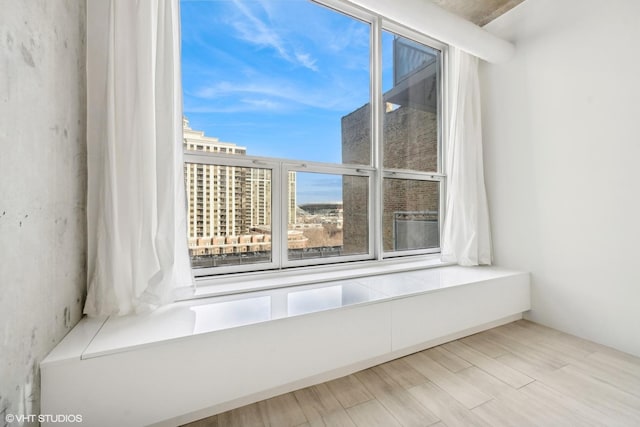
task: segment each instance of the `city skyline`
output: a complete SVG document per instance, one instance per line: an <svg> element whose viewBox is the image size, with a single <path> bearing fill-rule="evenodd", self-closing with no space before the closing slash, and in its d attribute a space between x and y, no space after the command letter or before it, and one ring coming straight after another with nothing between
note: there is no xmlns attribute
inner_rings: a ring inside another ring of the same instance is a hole
<svg viewBox="0 0 640 427"><path fill-rule="evenodd" d="M337 175L326 175L304 172L295 173L297 182L296 193L293 198L296 202L296 206L317 203L342 203L342 177ZM210 144L214 141L216 145L232 147L234 153L240 153L243 155L250 155L250 147L240 145L230 141L222 141L216 136L207 135L204 131L192 128L188 117L184 116L183 120L185 135L185 140L191 138L195 135Z"/></svg>
<svg viewBox="0 0 640 427"><path fill-rule="evenodd" d="M229 265L245 262L256 263L267 262L271 259L272 241L272 171L267 168L234 166L185 162L184 171L187 205L188 244L192 260L198 267ZM323 256L340 254L342 247L342 202L333 206L324 204L308 205L310 213L300 209L296 200L297 172L288 171L288 204L287 249L290 257L298 258ZM247 148L206 135L203 131L192 129L187 118L183 116L183 144L188 153L220 153L233 156L246 156Z"/></svg>

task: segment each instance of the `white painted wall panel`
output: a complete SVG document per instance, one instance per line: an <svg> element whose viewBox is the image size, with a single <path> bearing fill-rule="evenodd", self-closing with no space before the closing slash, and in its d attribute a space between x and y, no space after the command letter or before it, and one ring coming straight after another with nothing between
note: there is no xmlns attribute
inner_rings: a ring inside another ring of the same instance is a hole
<svg viewBox="0 0 640 427"><path fill-rule="evenodd" d="M532 320L640 356L640 270L638 266L640 234L640 180L638 176L640 142L640 3L636 0L528 0L484 28L516 43L516 57L502 65L481 64L481 72L486 180L492 218L495 258L498 265L530 271L532 279L532 310L528 317Z"/></svg>

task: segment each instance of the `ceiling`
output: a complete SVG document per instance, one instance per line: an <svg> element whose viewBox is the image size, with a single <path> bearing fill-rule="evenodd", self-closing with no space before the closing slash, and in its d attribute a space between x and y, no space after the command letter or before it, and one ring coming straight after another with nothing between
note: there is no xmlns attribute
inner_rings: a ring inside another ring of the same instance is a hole
<svg viewBox="0 0 640 427"><path fill-rule="evenodd" d="M432 2L446 10L464 18L480 26L484 25L503 14L525 0L431 0Z"/></svg>

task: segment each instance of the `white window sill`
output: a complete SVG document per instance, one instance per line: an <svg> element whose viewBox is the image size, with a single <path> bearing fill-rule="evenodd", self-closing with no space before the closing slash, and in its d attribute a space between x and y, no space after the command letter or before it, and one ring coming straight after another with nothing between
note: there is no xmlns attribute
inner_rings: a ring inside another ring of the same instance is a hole
<svg viewBox="0 0 640 427"><path fill-rule="evenodd" d="M195 290L185 290L178 295L180 300L233 294L238 293L272 289L350 279L354 279L387 274L420 270L431 268L449 266L454 264L441 261L439 253L431 255L392 258L379 261L362 261L346 263L305 267L276 271L263 271L196 278L197 285Z"/></svg>

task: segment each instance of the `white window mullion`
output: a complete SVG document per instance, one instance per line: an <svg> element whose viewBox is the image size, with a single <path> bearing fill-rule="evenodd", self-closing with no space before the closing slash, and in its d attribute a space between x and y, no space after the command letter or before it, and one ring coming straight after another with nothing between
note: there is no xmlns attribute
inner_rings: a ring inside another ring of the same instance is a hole
<svg viewBox="0 0 640 427"><path fill-rule="evenodd" d="M370 223L370 247L375 259L381 260L384 256L382 235L383 225L383 177L381 172L383 165L383 113L382 106L383 102L382 85L382 26L380 17L372 20L371 31L371 100L372 158L372 165L376 169L371 183L370 200L370 213L372 217Z"/></svg>
<svg viewBox="0 0 640 427"><path fill-rule="evenodd" d="M281 163L277 163L272 170L272 218L271 225L272 231L271 235L272 243L272 262L277 268L281 268L283 260L286 259L286 242L287 219L286 210L288 182L286 169L282 167Z"/></svg>
<svg viewBox="0 0 640 427"><path fill-rule="evenodd" d="M440 215L439 219L441 242L442 238L443 225L446 212L446 200L447 188L446 175L448 172L445 166L446 152L449 133L449 129L447 125L449 121L450 92L448 74L445 70L450 70L449 64L450 59L448 46L444 46L440 49L442 53L439 70L440 76L440 84L438 88L439 92L440 107L439 121L438 170L443 176L440 188Z"/></svg>

